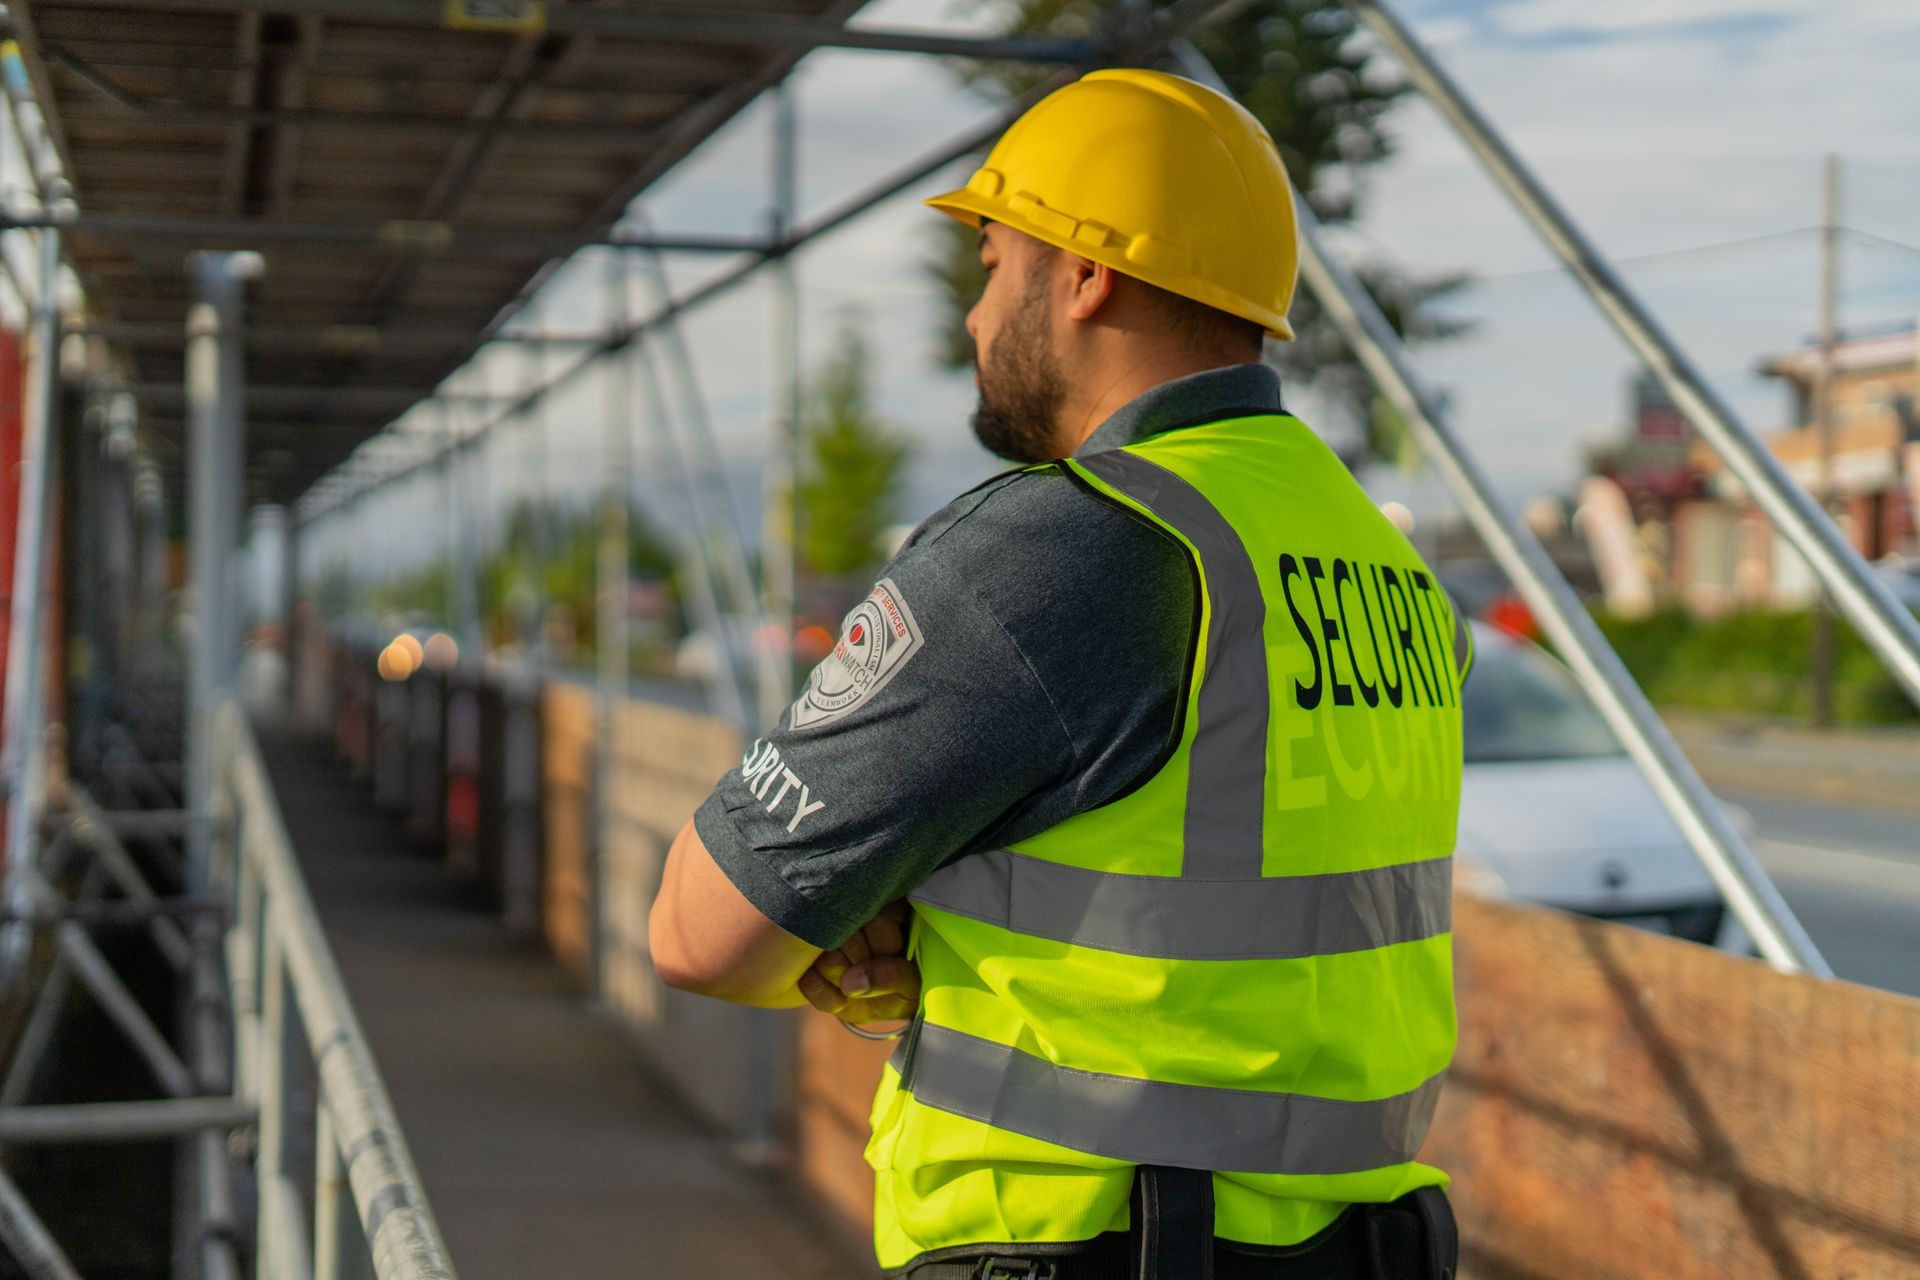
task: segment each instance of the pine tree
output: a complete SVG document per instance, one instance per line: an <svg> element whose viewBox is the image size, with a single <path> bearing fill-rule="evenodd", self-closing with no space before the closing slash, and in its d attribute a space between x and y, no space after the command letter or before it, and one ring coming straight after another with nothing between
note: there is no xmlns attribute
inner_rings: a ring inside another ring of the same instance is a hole
<svg viewBox="0 0 1920 1280"><path fill-rule="evenodd" d="M809 394L810 403L803 424L803 457L798 484L801 553L807 569L829 578L857 577L873 570L886 557L885 532L898 519L898 486L911 450L907 441L874 413L869 400L869 352L856 326L850 321L842 324L833 353Z"/></svg>

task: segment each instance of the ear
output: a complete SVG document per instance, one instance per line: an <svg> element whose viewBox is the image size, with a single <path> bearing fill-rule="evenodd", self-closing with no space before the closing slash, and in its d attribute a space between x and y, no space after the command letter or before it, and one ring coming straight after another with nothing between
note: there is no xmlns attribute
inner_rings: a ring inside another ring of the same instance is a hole
<svg viewBox="0 0 1920 1280"><path fill-rule="evenodd" d="M1117 274L1108 267L1071 254L1065 254L1069 286L1067 315L1071 320L1084 321L1094 318L1111 299L1115 288Z"/></svg>

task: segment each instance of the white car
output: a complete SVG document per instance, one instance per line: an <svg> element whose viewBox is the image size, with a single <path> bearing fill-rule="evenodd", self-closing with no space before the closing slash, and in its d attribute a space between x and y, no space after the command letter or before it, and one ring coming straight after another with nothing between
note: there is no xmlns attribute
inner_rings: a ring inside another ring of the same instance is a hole
<svg viewBox="0 0 1920 1280"><path fill-rule="evenodd" d="M1474 626L1475 662L1462 696L1465 762L1456 864L1462 885L1488 896L1506 896L1646 928L1744 954L1751 950L1748 936L1645 779L1567 670L1541 648L1477 622ZM1751 818L1728 805L1737 828L1751 830Z"/></svg>
<svg viewBox="0 0 1920 1280"><path fill-rule="evenodd" d="M1887 557L1877 562L1874 567L1876 573L1901 603L1912 609L1920 610L1920 556L1904 557L1895 555Z"/></svg>

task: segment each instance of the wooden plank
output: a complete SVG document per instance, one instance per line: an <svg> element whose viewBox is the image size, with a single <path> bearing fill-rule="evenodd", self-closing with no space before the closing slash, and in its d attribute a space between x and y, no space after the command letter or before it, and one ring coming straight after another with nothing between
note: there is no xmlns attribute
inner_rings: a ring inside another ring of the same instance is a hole
<svg viewBox="0 0 1920 1280"><path fill-rule="evenodd" d="M665 993L651 967L646 941L646 916L655 897L669 844L711 789L712 784L739 753L738 731L711 718L631 699L614 708L608 740L612 756L606 801L610 827L601 861L608 915L603 925L603 974L613 1002L644 1037L659 1034L666 1011Z"/></svg>
<svg viewBox="0 0 1920 1280"><path fill-rule="evenodd" d="M863 1040L852 1035L831 1018L812 1015L801 1020L796 1037L793 1104L793 1174L836 1222L841 1235L870 1238L872 1227L873 1176L864 1159L872 1094L893 1044Z"/></svg>
<svg viewBox="0 0 1920 1280"><path fill-rule="evenodd" d="M592 697L585 689L549 682L541 693L542 753L542 928L549 947L575 981L585 987L589 974L590 919L589 853L593 832L589 793L593 723Z"/></svg>
<svg viewBox="0 0 1920 1280"><path fill-rule="evenodd" d="M1460 898L1456 918L1456 968L1463 1035L1445 1102L1424 1156L1452 1172L1463 1229L1487 1274L1575 1275L1601 1280L1662 1276L1894 1277L1920 1272L1920 1002L1850 984L1779 974L1757 963L1653 935L1535 909Z"/></svg>
<svg viewBox="0 0 1920 1280"><path fill-rule="evenodd" d="M742 746L738 730L718 719L652 703L629 701L616 710L612 727L613 749L617 758L636 767L704 781L708 787L738 762Z"/></svg>

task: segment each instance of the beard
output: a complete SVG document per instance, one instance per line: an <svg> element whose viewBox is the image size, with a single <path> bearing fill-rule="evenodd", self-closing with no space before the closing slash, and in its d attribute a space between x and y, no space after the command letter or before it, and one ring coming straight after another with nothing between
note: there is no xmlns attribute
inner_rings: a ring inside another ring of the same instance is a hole
<svg viewBox="0 0 1920 1280"><path fill-rule="evenodd" d="M979 402L971 424L980 443L996 456L1013 462L1032 463L1051 461L1058 457L1058 414L1066 399L1067 387L1052 345L1046 308L1046 282L1044 273L1036 270L1028 280L1016 313L978 361Z"/></svg>

